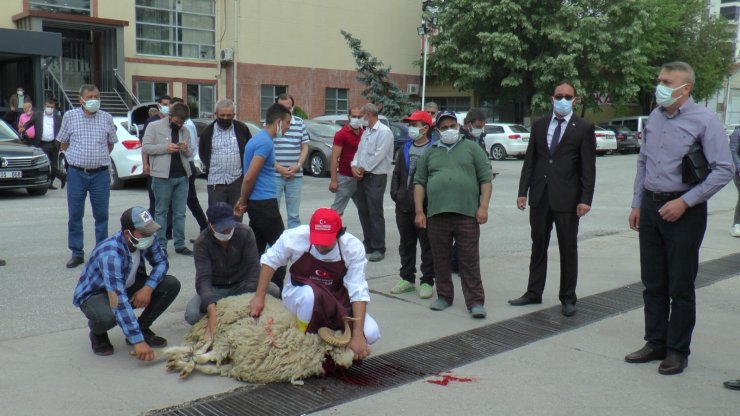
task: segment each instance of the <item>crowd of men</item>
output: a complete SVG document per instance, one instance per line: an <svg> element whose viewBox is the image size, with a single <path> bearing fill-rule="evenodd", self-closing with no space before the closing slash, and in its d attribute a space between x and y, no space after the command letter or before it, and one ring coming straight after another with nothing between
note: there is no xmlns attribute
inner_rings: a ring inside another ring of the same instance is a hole
<svg viewBox="0 0 740 416"><path fill-rule="evenodd" d="M80 107L65 114L60 126L39 118L33 123L42 146L52 136L66 153L69 166L66 178L69 221L70 269L84 263L82 220L86 195L90 193L97 243L83 271L73 300L89 320L91 348L100 356L114 353L106 331L120 325L137 358L151 361L154 348L168 343L151 330L152 323L172 302L181 288L177 279L166 274L169 266L167 226L171 222L175 253L194 256L197 295L188 304L184 318L192 324L206 316L208 334L215 331L219 298L256 291L250 307L252 316L260 316L266 294L282 298L285 306L297 315L299 328L313 333L321 326L340 329L344 315L356 318L350 347L358 360L370 354L369 345L381 337L377 323L366 311L369 293L365 274L367 263L385 259L386 229L383 204L389 174L399 236L400 278L390 293L416 292L417 243L421 252L419 296L425 300L438 294L429 307L437 312L450 307L455 299L451 273L458 272L468 313L478 319L487 317L480 265L480 225L487 223L494 173L482 143L486 113L474 108L461 126L455 113L430 104L404 118L411 140L400 147L393 165L394 137L373 103L348 109L348 123L336 133L331 159L329 191L335 194L331 207L315 211L308 225L301 225L299 213L303 163L306 157L308 136L302 119L293 115L294 97L282 94L266 112L264 128L252 138L245 124L236 120L233 102L223 99L216 104L215 119L199 136L188 125L189 109L181 100L161 96L157 112L147 123L142 140L145 171L151 178L150 210L135 206L122 214L120 231L108 238L108 154L116 140L111 116L99 110L99 89L89 84L80 88ZM680 374L687 366L696 311L694 285L698 267L698 254L706 227L708 200L733 178L740 192L738 141L740 132L733 133L732 154L723 128L716 116L693 101L694 71L687 63L675 62L663 65L657 80L656 106L647 123L638 160L629 226L639 232L641 269L645 303L645 347L624 357L629 364L660 360L659 374ZM521 173L516 204L521 211L529 206L532 246L526 293L508 302L515 307L541 303L547 271L547 250L554 223L560 249L560 300L565 318L576 314L578 265L577 240L579 220L591 210L596 175L594 126L573 113L578 96L574 84L563 80L552 90L552 113L534 122ZM204 214L194 190L192 156L197 150L204 164L208 190L208 208ZM697 142L710 170L694 180L686 179L686 155ZM350 199L356 206L363 233L362 240L346 232L341 220ZM189 206L201 229L191 251L184 243L185 206ZM286 228L278 208L284 193L288 219ZM47 101L44 117L55 115L53 101ZM738 380L725 383L728 388L740 388ZM137 319L134 308L145 308ZM250 225L242 224L247 213Z"/></svg>

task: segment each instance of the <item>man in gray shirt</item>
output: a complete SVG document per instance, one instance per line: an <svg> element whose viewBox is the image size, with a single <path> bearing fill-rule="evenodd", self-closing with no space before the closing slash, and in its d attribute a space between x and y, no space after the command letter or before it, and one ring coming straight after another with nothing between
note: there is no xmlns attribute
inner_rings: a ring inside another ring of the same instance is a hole
<svg viewBox="0 0 740 416"><path fill-rule="evenodd" d="M663 360L658 369L661 375L679 374L687 367L691 335L696 321L695 290L694 284L697 273L699 251L707 225L707 200L728 183L732 178L734 170L724 128L715 114L703 106L697 105L690 96L695 80L694 70L685 62L671 62L663 65L657 80L656 99L658 106L650 115L643 134L643 144L638 159L631 213L629 217L630 228L639 232L641 276L645 288L643 292L645 307L645 347L624 357L628 363L643 363L655 360ZM711 170L706 179L694 185L684 183L682 177L682 160L694 142L699 142Z"/></svg>

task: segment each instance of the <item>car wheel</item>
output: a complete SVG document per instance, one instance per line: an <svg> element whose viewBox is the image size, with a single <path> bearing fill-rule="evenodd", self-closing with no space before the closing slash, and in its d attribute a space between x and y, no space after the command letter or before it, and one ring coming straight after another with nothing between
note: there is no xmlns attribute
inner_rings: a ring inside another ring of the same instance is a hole
<svg viewBox="0 0 740 416"><path fill-rule="evenodd" d="M30 195L39 196L45 195L48 191L48 185L44 185L44 186L35 187L26 189L27 191Z"/></svg>
<svg viewBox="0 0 740 416"><path fill-rule="evenodd" d="M119 178L117 174L117 169L113 161L111 159L111 163L109 167L110 185L110 189L115 190L124 188L124 181Z"/></svg>
<svg viewBox="0 0 740 416"><path fill-rule="evenodd" d="M502 160L506 159L507 155L507 153L505 149L502 145L498 144L494 144L491 148L491 149L490 153L493 160Z"/></svg>
<svg viewBox="0 0 740 416"><path fill-rule="evenodd" d="M311 175L319 177L319 176L323 176L327 173L326 162L324 155L319 152L315 152L311 154L309 162L309 171Z"/></svg>

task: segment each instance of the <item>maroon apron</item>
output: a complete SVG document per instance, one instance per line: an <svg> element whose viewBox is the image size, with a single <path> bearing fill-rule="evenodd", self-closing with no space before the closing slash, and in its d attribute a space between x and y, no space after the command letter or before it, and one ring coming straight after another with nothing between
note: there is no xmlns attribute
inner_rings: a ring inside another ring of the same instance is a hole
<svg viewBox="0 0 740 416"><path fill-rule="evenodd" d="M344 284L343 280L348 270L344 262L340 247L339 246L340 260L332 262L319 260L309 253L312 246L290 268L291 283L295 286L309 285L313 289L314 297L313 313L306 332L315 333L322 327L327 327L334 330L344 330L343 316L351 316L351 307L348 293Z"/></svg>

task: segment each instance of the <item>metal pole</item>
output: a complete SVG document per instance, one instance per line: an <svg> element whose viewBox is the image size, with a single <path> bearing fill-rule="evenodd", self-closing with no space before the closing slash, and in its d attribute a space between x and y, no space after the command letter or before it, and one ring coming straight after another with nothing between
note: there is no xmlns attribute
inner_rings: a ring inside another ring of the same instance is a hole
<svg viewBox="0 0 740 416"><path fill-rule="evenodd" d="M235 11L234 12L234 54L232 64L232 79L233 95L232 99L234 104L235 112L235 116L239 115L237 111L238 107L238 59L239 39L238 41L239 31L240 9L239 0L234 0Z"/></svg>
<svg viewBox="0 0 740 416"><path fill-rule="evenodd" d="M422 84L421 107L422 111L424 109L425 101L426 79L427 62L428 44L428 35L426 32L426 26L425 29L424 40L423 44L424 46L423 57L423 67Z"/></svg>

